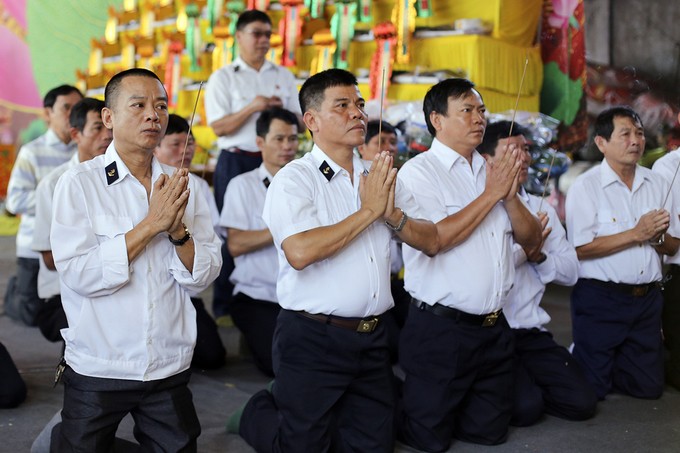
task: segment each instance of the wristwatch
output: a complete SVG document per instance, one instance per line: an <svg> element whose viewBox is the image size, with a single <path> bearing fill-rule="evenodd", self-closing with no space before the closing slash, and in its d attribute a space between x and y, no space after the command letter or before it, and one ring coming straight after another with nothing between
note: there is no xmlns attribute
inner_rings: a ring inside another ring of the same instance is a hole
<svg viewBox="0 0 680 453"><path fill-rule="evenodd" d="M545 253L541 252L538 259L535 261L533 262L536 264L540 264L544 262L547 258L547 256Z"/></svg>
<svg viewBox="0 0 680 453"><path fill-rule="evenodd" d="M182 224L185 234L181 239L173 239L169 234L168 237L169 240L173 245L177 246L181 246L185 244L191 237L191 235L188 229L185 224Z"/></svg>

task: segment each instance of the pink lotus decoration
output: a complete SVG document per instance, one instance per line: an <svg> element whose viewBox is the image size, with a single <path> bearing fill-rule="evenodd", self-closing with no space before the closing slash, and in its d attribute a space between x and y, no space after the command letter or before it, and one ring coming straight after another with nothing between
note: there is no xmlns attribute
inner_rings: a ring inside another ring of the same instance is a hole
<svg viewBox="0 0 680 453"><path fill-rule="evenodd" d="M574 12L579 3L579 0L553 0L553 13L548 17L548 21L551 26L557 28L566 28L569 23L576 24L576 28L578 26L577 22L573 18Z"/></svg>

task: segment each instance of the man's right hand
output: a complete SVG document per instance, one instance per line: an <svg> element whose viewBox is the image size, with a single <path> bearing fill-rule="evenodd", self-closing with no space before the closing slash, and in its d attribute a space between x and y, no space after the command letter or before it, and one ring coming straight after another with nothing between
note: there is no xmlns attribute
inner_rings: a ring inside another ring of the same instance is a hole
<svg viewBox="0 0 680 453"><path fill-rule="evenodd" d="M522 162L520 158L519 149L514 145L506 146L493 159L484 155L487 162L487 173L485 190L491 194L494 199L501 200L514 196L517 189L516 182Z"/></svg>
<svg viewBox="0 0 680 453"><path fill-rule="evenodd" d="M368 174L361 177L359 190L362 209L366 209L371 211L376 219L382 217L385 213L387 209L387 203L390 198L390 190L396 177L396 169L393 168L393 159L389 152L384 151L377 155L374 159ZM393 206L390 206L389 211L392 212ZM392 197L392 204L394 203Z"/></svg>
<svg viewBox="0 0 680 453"><path fill-rule="evenodd" d="M257 95L251 103L252 107L256 112L260 112L270 108L277 107L283 107L283 103L281 99L276 96L268 97L261 95Z"/></svg>

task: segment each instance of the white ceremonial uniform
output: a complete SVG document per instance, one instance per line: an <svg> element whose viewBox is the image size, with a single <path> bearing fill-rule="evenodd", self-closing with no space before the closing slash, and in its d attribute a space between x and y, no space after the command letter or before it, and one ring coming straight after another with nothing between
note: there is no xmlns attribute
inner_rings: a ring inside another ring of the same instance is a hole
<svg viewBox="0 0 680 453"><path fill-rule="evenodd" d="M72 156L76 149L75 143L64 144L52 130L48 129L46 133L21 147L12 170L7 189L6 207L9 212L22 215L16 241L16 252L18 257L37 259L40 255L32 249L32 245L35 222L35 191L39 182L54 169L68 161Z"/></svg>
<svg viewBox="0 0 680 453"><path fill-rule="evenodd" d="M676 175L676 171L680 163L680 148L668 153L655 161L652 168L653 172L659 174L670 184L672 184L672 190L676 204L680 201L680 174ZM680 251L672 256L664 255L664 263L680 265ZM669 211L672 217L676 217L680 216L680 206L672 207L668 201L664 208ZM675 175L675 181L672 180Z"/></svg>
<svg viewBox="0 0 680 453"><path fill-rule="evenodd" d="M65 359L76 373L93 377L138 380L158 380L177 374L189 367L196 339L195 310L190 300L190 293L200 292L208 286L218 274L221 266L220 243L212 227L209 210L204 198L199 196L194 177L189 179L190 196L183 219L194 240L195 253L192 272L188 271L177 255L175 246L170 243L166 233L158 234L132 263L128 261L125 234L146 217L149 205L145 187L130 173L112 143L104 155L83 163L68 171L60 179L56 188L50 241L61 282L62 301L70 327L61 331L66 343ZM175 169L160 164L154 156L152 163L151 187L163 173L172 174Z"/></svg>
<svg viewBox="0 0 680 453"><path fill-rule="evenodd" d="M585 172L576 179L568 192L566 202L566 221L569 241L575 248L590 243L598 237L617 234L635 227L641 216L654 209L660 209L668 188L668 183L645 167L637 166L632 191L624 184L604 159L601 165ZM579 278L587 278L626 284L644 284L662 280L661 261L655 248L648 244L641 244L607 256L580 261ZM671 222L668 233L678 238L678 217L671 215ZM671 193L667 206L673 206L674 200Z"/></svg>
<svg viewBox="0 0 680 453"><path fill-rule="evenodd" d="M362 318L379 315L393 306L390 285L390 241L392 232L382 221L376 221L359 235L354 241L336 255L310 265L301 271L297 271L288 263L281 247L282 242L290 236L319 227L337 224L360 209L359 182L364 169L369 168L371 164L355 156L353 160L354 175L350 175L315 145L310 153L288 164L277 173L268 190L263 215L264 221L270 228L279 256L279 276L277 290L279 303L285 310L305 310L310 313ZM418 217L418 209L412 196L398 186L395 204L413 217Z"/></svg>
<svg viewBox="0 0 680 453"><path fill-rule="evenodd" d="M520 195L532 213L536 213L540 209L548 214L548 227L553 229L543 244L542 252L546 255L546 259L540 264L528 262L523 248L518 244L513 245L515 268L515 277L514 284L508 295L503 311L510 326L515 329L525 329L538 328L545 331L544 325L550 321L550 316L540 305L547 284L552 282L566 286L571 286L576 283L578 276L578 260L575 250L567 240L565 231L554 208L546 202L541 203L541 198L527 193L521 188Z"/></svg>
<svg viewBox="0 0 680 453"><path fill-rule="evenodd" d="M214 72L210 77L207 84L205 96L205 107L208 124L241 110L251 102L256 96L261 95L269 97L278 96L282 101L284 108L295 113L301 113L298 97L298 92L294 76L289 70L267 60L258 72L247 64L238 56L232 63ZM248 119L239 130L228 136L218 137L217 144L220 149L227 149L234 147L248 151L258 151L256 140L255 123L260 114L254 114Z"/></svg>
<svg viewBox="0 0 680 453"><path fill-rule="evenodd" d="M498 203L472 233L468 239L450 250L430 257L404 244L403 249L405 268L405 288L414 297L430 305L439 304L460 310L470 314L485 314L500 310L514 279L514 268L512 246L514 242L510 220L502 204ZM430 150L411 159L400 169L398 178L403 182L406 189L413 194L419 207L425 218L435 223L461 210L481 195L485 188L486 171L484 158L476 151L472 152L472 167L465 158L435 139Z"/></svg>
<svg viewBox="0 0 680 453"><path fill-rule="evenodd" d="M53 196L59 178L68 170L78 165L79 161L78 153L76 152L69 161L61 165L48 174L37 186L36 193L35 226L33 236L32 247L36 252L49 251L52 249L50 242L50 233L52 218ZM60 294L60 288L58 272L47 268L41 255L40 260L40 267L38 275L38 294L40 298L47 299Z"/></svg>
<svg viewBox="0 0 680 453"><path fill-rule="evenodd" d="M268 187L273 178L262 163L257 169L240 175L231 180L226 190L220 223L222 227L247 231L262 230L268 228L262 217ZM235 285L234 294L241 292L254 299L277 303L276 287L278 271L278 254L275 247L271 244L258 250L235 257L235 270L231 273L230 281Z"/></svg>

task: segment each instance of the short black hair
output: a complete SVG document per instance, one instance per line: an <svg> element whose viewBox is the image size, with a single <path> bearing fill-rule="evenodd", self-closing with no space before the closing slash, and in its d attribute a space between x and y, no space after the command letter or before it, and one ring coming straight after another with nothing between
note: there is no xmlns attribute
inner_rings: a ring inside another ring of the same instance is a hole
<svg viewBox="0 0 680 453"><path fill-rule="evenodd" d="M447 117L448 107L448 101L450 98L457 99L465 95L474 89L475 85L472 81L462 78L449 78L438 83L431 87L426 94L423 103L423 110L427 127L429 132L432 136L436 136L436 131L430 120L430 114L435 111Z"/></svg>
<svg viewBox="0 0 680 453"><path fill-rule="evenodd" d="M487 125L482 143L476 148L479 153L491 156L495 156L495 150L499 140L507 138L511 136L522 136L527 137L528 131L523 127L516 123L513 125L512 121L503 120L497 122L491 123Z"/></svg>
<svg viewBox="0 0 680 453"><path fill-rule="evenodd" d="M281 108L275 107L262 111L256 122L256 135L263 138L266 136L269 131L272 122L276 119L280 120L290 125L294 125L299 128L299 122L297 116L291 111Z"/></svg>
<svg viewBox="0 0 680 453"><path fill-rule="evenodd" d="M190 133L190 128L189 124L186 119L179 115L175 114L169 114L168 125L166 130L165 135L168 135L180 133Z"/></svg>
<svg viewBox="0 0 680 453"><path fill-rule="evenodd" d="M242 30L251 23L256 22L260 22L268 24L271 26L272 24L270 17L264 12L259 10L254 9L252 10L247 10L240 14L237 20L236 25L236 30L238 31Z"/></svg>
<svg viewBox="0 0 680 453"><path fill-rule="evenodd" d="M141 68L131 68L118 73L112 77L106 85L105 90L105 104L107 108L112 108L121 82L126 78L135 76L138 77L146 77L155 79L162 83L159 77L153 72L147 69Z"/></svg>
<svg viewBox="0 0 680 453"><path fill-rule="evenodd" d="M82 94L79 89L74 86L70 85L61 85L48 91L45 95L43 99L43 107L48 108L52 108L56 102L56 101L59 96L68 95L72 93L78 93L82 98Z"/></svg>
<svg viewBox="0 0 680 453"><path fill-rule="evenodd" d="M372 138L378 134L380 130L383 132L392 134L397 135L396 128L386 121L372 120L367 123L365 142L366 144L369 143Z"/></svg>
<svg viewBox="0 0 680 453"><path fill-rule="evenodd" d="M358 85L356 77L352 73L345 70L333 68L323 71L316 74L307 79L302 86L299 93L299 101L303 114L310 109L318 109L323 102L326 89L338 86L354 86Z"/></svg>
<svg viewBox="0 0 680 453"><path fill-rule="evenodd" d="M101 110L105 107L105 103L98 99L87 97L85 97L73 106L70 113L69 120L70 126L75 128L82 133L87 123L87 116L89 112L96 112L101 115Z"/></svg>
<svg viewBox="0 0 680 453"><path fill-rule="evenodd" d="M640 117L633 109L628 106L615 106L601 112L596 118L594 126L594 137L600 136L609 141L614 130L614 118L619 117L627 117L632 119L635 123L639 123L643 127L644 127Z"/></svg>

